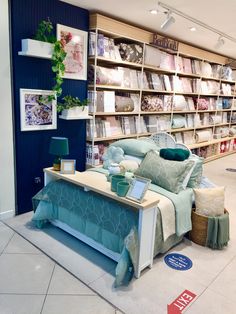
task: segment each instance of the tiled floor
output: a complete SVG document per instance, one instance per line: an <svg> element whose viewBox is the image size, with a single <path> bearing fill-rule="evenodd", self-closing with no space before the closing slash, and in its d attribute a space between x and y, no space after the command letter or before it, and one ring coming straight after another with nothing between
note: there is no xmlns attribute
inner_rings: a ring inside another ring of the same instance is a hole
<svg viewBox="0 0 236 314"><path fill-rule="evenodd" d="M0 223L0 314L76 314L85 313L93 314L97 313L104 314L117 314L116 309L93 291L61 267L35 247L4 224Z"/></svg>
<svg viewBox="0 0 236 314"><path fill-rule="evenodd" d="M6 222L15 230L37 246L81 280L76 279L53 261L6 226L0 223L0 314L26 314L43 313L52 314L89 313L93 314L102 313L116 313L115 306L128 314L167 314L167 306L187 288L198 296L191 305L186 309L185 313L196 314L230 314L236 313L236 226L236 212L235 208L236 198L236 172L227 172L224 168L235 168L236 155L232 155L204 165L204 175L217 184L226 186L226 207L230 213L231 237L228 247L223 250L217 251L199 246L186 239L172 250L188 256L193 262L193 266L189 271L179 272L167 267L163 260L163 255L155 258L153 268L143 272L140 278L131 282L129 286L118 289L113 289L115 263L62 231L50 226L43 230L36 230L30 222L31 213L17 217ZM96 292L110 302L108 303L96 294Z"/></svg>

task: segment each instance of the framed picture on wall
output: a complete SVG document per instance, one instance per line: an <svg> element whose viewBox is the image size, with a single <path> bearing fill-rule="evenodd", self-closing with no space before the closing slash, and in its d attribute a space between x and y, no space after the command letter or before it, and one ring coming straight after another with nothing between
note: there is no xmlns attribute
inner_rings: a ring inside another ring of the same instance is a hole
<svg viewBox="0 0 236 314"><path fill-rule="evenodd" d="M48 100L48 95L54 95L53 91L44 90L24 89L20 89L20 109L21 127L21 131L33 131L42 130L57 129L57 117L56 104L56 100Z"/></svg>
<svg viewBox="0 0 236 314"><path fill-rule="evenodd" d="M68 79L87 80L87 46L88 36L87 32L59 24L57 24L57 39L61 41L65 51L67 53L66 57L64 61L65 69L65 73L63 77Z"/></svg>

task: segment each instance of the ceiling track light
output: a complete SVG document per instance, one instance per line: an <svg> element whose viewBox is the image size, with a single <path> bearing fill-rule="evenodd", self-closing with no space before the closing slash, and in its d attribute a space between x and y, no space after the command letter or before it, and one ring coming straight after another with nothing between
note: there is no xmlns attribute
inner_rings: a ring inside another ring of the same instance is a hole
<svg viewBox="0 0 236 314"><path fill-rule="evenodd" d="M158 4L159 7L165 9L169 11L167 12L171 12L178 16L182 17L190 21L195 24L200 26L214 33L219 35L223 40L224 42L224 39L227 39L231 41L236 43L236 38L233 37L214 28L209 25L194 18L164 3L159 1ZM164 24L163 22L162 26ZM222 47L222 44L221 45Z"/></svg>
<svg viewBox="0 0 236 314"><path fill-rule="evenodd" d="M172 16L170 11L168 11L166 20L162 23L161 28L163 31L167 30L171 25L175 23L175 20L173 16Z"/></svg>

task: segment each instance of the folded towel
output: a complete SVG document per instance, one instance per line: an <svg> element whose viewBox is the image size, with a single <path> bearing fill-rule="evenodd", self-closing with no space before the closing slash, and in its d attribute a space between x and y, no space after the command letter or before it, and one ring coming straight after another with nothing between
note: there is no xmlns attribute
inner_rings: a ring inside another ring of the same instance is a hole
<svg viewBox="0 0 236 314"><path fill-rule="evenodd" d="M222 215L217 217L208 217L208 226L207 235L206 246L210 247L214 249L221 249L228 244L229 238L229 215L230 214L226 213Z"/></svg>

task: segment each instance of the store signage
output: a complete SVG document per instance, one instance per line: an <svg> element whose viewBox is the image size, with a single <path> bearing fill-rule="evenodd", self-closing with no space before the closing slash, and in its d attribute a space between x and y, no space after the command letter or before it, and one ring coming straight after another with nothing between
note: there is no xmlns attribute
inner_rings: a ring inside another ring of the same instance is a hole
<svg viewBox="0 0 236 314"><path fill-rule="evenodd" d="M156 46L160 48L163 48L170 51L178 51L178 48L179 42L175 40L165 37L158 35L160 34L154 33L153 36L153 41L152 43Z"/></svg>
<svg viewBox="0 0 236 314"><path fill-rule="evenodd" d="M188 290L185 290L179 297L174 300L171 304L167 305L167 314L181 314L184 309L191 303L196 296L196 295Z"/></svg>
<svg viewBox="0 0 236 314"><path fill-rule="evenodd" d="M164 258L165 263L170 267L176 270L180 270L182 271L190 269L192 266L192 261L187 257L181 254L176 253L173 253L166 255Z"/></svg>

